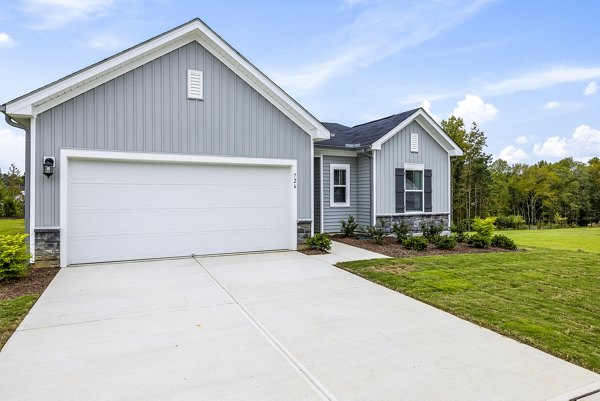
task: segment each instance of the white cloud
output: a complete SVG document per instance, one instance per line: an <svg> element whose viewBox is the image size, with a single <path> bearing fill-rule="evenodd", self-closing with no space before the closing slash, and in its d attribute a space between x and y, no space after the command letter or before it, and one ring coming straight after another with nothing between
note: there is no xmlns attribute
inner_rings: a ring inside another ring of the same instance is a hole
<svg viewBox="0 0 600 401"><path fill-rule="evenodd" d="M451 114L452 115L463 118L466 125L470 125L473 122L481 123L489 121L495 118L498 112L497 108L493 105L484 101L481 97L475 95L467 94L463 100L459 101Z"/></svg>
<svg viewBox="0 0 600 401"><path fill-rule="evenodd" d="M598 88L596 83L595 81L592 81L585 87L584 91L584 95L592 95L596 93Z"/></svg>
<svg viewBox="0 0 600 401"><path fill-rule="evenodd" d="M600 78L600 67L553 67L534 71L532 71L493 83L488 83L483 86L484 93L492 95L507 94L524 91L544 88L566 83L571 83L585 81L596 78Z"/></svg>
<svg viewBox="0 0 600 401"><path fill-rule="evenodd" d="M515 141L518 144L524 144L528 143L529 140L528 139L526 136L522 135L522 136L517 137Z"/></svg>
<svg viewBox="0 0 600 401"><path fill-rule="evenodd" d="M544 107L546 109L555 109L559 107L560 105L560 103L555 101L548 101Z"/></svg>
<svg viewBox="0 0 600 401"><path fill-rule="evenodd" d="M571 137L564 137L554 136L547 139L542 143L536 143L533 148L534 154L542 158L555 159L566 157L573 157L578 160L587 160L592 157L600 155L600 130L591 127L587 125L580 125L574 131Z"/></svg>
<svg viewBox="0 0 600 401"><path fill-rule="evenodd" d="M116 35L110 34L104 34L95 37L90 40L88 44L91 48L96 49L112 51L124 48L125 44L122 38Z"/></svg>
<svg viewBox="0 0 600 401"><path fill-rule="evenodd" d="M3 172L7 171L13 161L22 171L24 166L25 144L25 138L24 134L14 132L10 129L6 128L0 128L0 168Z"/></svg>
<svg viewBox="0 0 600 401"><path fill-rule="evenodd" d="M506 161L510 164L520 163L527 160L529 156L523 149L510 145L502 149L498 155L498 159L502 159Z"/></svg>
<svg viewBox="0 0 600 401"><path fill-rule="evenodd" d="M15 42L14 41L10 36L10 35L4 32L0 32L0 47L9 47L14 46Z"/></svg>
<svg viewBox="0 0 600 401"><path fill-rule="evenodd" d="M431 107L431 103L429 100L425 99L421 104L420 107L424 109L433 119L439 123L441 123L442 120L439 115L436 114L432 112Z"/></svg>
<svg viewBox="0 0 600 401"><path fill-rule="evenodd" d="M290 61L294 67L282 68L272 68L269 75L284 88L294 94L310 93L335 78L365 68L405 49L422 43L463 22L482 8L489 0L464 0L448 2L432 2L428 3L418 2L407 4L389 0L375 2L364 6L354 21L336 32L322 35L312 44L304 44L301 52L295 52L304 59L299 60L293 57ZM306 63L307 54L312 58Z"/></svg>
<svg viewBox="0 0 600 401"><path fill-rule="evenodd" d="M21 0L22 7L23 11L32 14L40 20L40 23L34 26L39 29L55 29L60 28L66 24L73 21L82 20L97 16L102 16L113 3L115 0Z"/></svg>

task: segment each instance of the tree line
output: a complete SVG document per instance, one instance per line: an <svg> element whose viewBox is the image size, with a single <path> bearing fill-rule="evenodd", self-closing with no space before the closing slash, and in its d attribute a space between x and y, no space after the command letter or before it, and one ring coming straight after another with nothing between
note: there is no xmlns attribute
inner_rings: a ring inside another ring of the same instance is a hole
<svg viewBox="0 0 600 401"><path fill-rule="evenodd" d="M584 163L569 157L553 163L542 161L531 165L520 163L512 165L501 159L495 160L485 152L487 138L475 122L467 131L463 119L452 116L442 122L442 127L448 134L464 151L463 156L453 158L451 165L452 173L452 202L453 224L461 225L470 230L472 218L493 216L497 218L497 223L502 226L516 228L525 224L530 227L550 225L559 227L591 224L600 221L600 158L595 157Z"/></svg>
<svg viewBox="0 0 600 401"><path fill-rule="evenodd" d="M7 172L2 172L0 169L0 217L22 218L24 216L25 208L24 204L25 202L24 189L25 177L13 162Z"/></svg>

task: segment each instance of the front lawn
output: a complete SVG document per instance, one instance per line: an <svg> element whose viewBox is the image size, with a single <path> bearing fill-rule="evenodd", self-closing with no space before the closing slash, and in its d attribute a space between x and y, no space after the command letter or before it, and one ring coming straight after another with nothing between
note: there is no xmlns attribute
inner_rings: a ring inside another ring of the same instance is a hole
<svg viewBox="0 0 600 401"><path fill-rule="evenodd" d="M600 254L577 251L565 251L537 248L526 251L498 253L434 256L388 259L340 263L339 266L356 274L488 328L600 373L600 290Z"/></svg>
<svg viewBox="0 0 600 401"><path fill-rule="evenodd" d="M25 225L23 219L18 219L0 218L0 235L17 234L25 232Z"/></svg>
<svg viewBox="0 0 600 401"><path fill-rule="evenodd" d="M501 234L508 236L514 240L518 245L526 247L542 247L551 249L580 250L600 253L600 228L580 227L582 228L549 229L537 230L510 230L497 232Z"/></svg>
<svg viewBox="0 0 600 401"><path fill-rule="evenodd" d="M5 300L0 300L0 351L4 345L33 305L40 296L36 294L32 294L30 295L26 295L11 299Z"/></svg>

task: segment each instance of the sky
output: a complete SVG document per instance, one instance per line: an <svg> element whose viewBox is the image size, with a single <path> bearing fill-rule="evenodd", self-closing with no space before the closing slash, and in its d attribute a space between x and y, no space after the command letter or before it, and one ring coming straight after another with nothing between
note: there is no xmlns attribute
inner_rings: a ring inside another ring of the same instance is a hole
<svg viewBox="0 0 600 401"><path fill-rule="evenodd" d="M569 156L581 161L600 155L600 52L598 47L600 2L592 0L553 1L451 0L317 0L289 1L52 0L0 0L0 104L19 96L190 20L199 17L321 121L355 125L421 106L439 121L455 115L463 118L468 125L475 121L488 137L487 152L510 163L534 163L540 160L555 161ZM0 170L5 171L12 162L24 169L24 131L8 126L2 118L0 122Z"/></svg>

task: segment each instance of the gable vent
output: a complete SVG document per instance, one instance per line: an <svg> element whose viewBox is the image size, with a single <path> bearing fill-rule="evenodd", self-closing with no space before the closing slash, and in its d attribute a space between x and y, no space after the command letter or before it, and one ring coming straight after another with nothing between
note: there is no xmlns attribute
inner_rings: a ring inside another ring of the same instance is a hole
<svg viewBox="0 0 600 401"><path fill-rule="evenodd" d="M188 99L194 99L203 100L203 72L198 70L187 70L187 95Z"/></svg>
<svg viewBox="0 0 600 401"><path fill-rule="evenodd" d="M410 138L410 151L413 152L418 152L418 133L411 133Z"/></svg>

